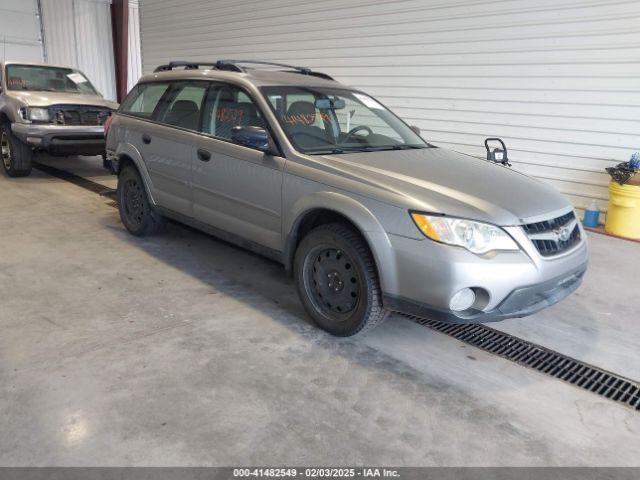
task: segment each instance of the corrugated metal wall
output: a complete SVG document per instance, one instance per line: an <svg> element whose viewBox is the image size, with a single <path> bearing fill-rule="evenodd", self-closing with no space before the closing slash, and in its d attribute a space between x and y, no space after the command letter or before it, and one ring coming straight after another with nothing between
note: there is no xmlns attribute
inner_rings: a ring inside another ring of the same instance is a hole
<svg viewBox="0 0 640 480"><path fill-rule="evenodd" d="M257 58L311 66L375 95L410 123L419 126L433 144L484 157L483 138L498 135L507 141L514 167L552 183L582 208L593 198L606 207L608 177L603 168L627 159L640 145L640 1L601 0L463 0L385 0L265 1L221 0L214 3L202 0L141 0L141 29L144 72L171 59Z"/></svg>
<svg viewBox="0 0 640 480"><path fill-rule="evenodd" d="M37 14L37 0L0 0L0 61L7 60L43 62L43 52L41 40L40 23Z"/></svg>
<svg viewBox="0 0 640 480"><path fill-rule="evenodd" d="M107 98L116 99L114 55L113 50L113 41L111 25L110 0L41 0L44 31L47 59L49 63L72 66L81 70L86 74L97 89Z"/></svg>

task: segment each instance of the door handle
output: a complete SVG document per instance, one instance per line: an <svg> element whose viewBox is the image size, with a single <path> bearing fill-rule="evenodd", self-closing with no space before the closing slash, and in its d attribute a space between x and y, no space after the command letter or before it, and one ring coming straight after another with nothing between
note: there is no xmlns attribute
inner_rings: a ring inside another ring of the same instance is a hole
<svg viewBox="0 0 640 480"><path fill-rule="evenodd" d="M142 135L142 139L143 143L148 144L152 143L151 142L151 137L147 134L146 133Z"/></svg>
<svg viewBox="0 0 640 480"><path fill-rule="evenodd" d="M202 149L198 149L197 151L197 155L200 160L206 162L208 162L211 158L211 154L209 151Z"/></svg>

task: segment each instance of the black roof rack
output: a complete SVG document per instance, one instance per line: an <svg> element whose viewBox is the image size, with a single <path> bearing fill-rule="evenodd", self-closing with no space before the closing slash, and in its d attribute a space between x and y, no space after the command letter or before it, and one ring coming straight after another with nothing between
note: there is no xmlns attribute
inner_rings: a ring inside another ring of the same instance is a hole
<svg viewBox="0 0 640 480"><path fill-rule="evenodd" d="M296 73L313 76L329 80L334 80L332 77L324 73L314 71L309 68L296 66L280 63L264 61L250 60L219 60L214 62L186 61L172 61L165 65L160 65L153 72L170 71L177 67L184 67L184 69L197 69L201 66L206 66L221 70L239 72L244 72L247 70L238 64L252 64L281 67L291 70Z"/></svg>
<svg viewBox="0 0 640 480"><path fill-rule="evenodd" d="M185 61L172 61L167 64L159 66L155 68L154 72L170 71L178 67L184 67L186 70L197 69L201 66L205 66L216 67L216 62Z"/></svg>

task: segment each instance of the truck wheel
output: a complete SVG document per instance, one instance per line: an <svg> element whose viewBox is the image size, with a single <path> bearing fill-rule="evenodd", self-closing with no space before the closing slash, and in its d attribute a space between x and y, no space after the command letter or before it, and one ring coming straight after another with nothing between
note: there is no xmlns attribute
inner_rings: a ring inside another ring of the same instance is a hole
<svg viewBox="0 0 640 480"><path fill-rule="evenodd" d="M2 162L2 166L7 175L11 177L21 177L30 175L32 168L33 151L30 146L23 143L13 134L9 123L0 124L0 142Z"/></svg>
<svg viewBox="0 0 640 480"><path fill-rule="evenodd" d="M319 327L336 336L350 336L362 331L369 330L383 321L389 313L383 308L381 291L376 267L372 254L364 240L358 232L351 228L338 223L334 223L315 227L300 243L295 254L294 265L294 274L299 295L305 309Z"/></svg>
<svg viewBox="0 0 640 480"><path fill-rule="evenodd" d="M165 220L153 207L149 201L147 193L141 177L137 169L131 166L127 166L120 173L118 179L117 194L120 217L122 222L129 232L137 236L148 236L158 232L165 225Z"/></svg>

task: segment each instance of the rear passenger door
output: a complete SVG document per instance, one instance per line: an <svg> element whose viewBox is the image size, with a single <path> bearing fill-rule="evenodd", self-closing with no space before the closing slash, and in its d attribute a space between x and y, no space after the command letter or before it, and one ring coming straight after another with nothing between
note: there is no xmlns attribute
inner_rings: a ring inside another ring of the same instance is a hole
<svg viewBox="0 0 640 480"><path fill-rule="evenodd" d="M168 91L163 97L153 115L153 122L141 135L141 151L153 184L156 202L162 207L189 217L193 216L193 201L191 179L191 172L194 159L194 138L199 130L201 110L208 84L203 81L182 81L172 83Z"/></svg>
<svg viewBox="0 0 640 480"><path fill-rule="evenodd" d="M232 143L231 133L233 126L257 126L268 129L264 116L249 94L239 87L226 84L212 84L208 92L203 112L202 135L197 142L193 176L194 215L197 220L275 250L280 250L282 245L281 224L281 195L284 158L264 153L258 150Z"/></svg>

